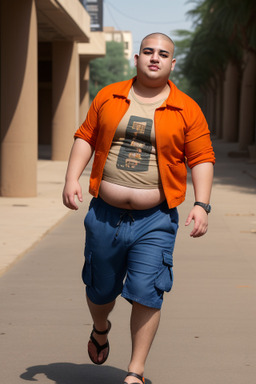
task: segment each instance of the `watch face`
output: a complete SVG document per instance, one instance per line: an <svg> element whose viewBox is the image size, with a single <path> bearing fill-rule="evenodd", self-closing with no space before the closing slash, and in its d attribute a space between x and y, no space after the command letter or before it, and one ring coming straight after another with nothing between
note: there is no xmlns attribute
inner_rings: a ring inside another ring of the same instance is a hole
<svg viewBox="0 0 256 384"><path fill-rule="evenodd" d="M208 204L206 204L205 209L207 213L210 213L211 209L211 206Z"/></svg>

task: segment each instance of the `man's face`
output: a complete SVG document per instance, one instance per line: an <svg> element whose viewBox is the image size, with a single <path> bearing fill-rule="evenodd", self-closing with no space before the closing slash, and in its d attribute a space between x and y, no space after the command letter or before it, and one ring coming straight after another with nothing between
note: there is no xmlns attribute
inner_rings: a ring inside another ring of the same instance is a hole
<svg viewBox="0 0 256 384"><path fill-rule="evenodd" d="M137 71L138 79L143 80L152 80L152 87L156 83L162 82L167 82L168 79L171 72L174 68L176 62L173 58L173 53L174 49L173 45L170 41L165 39L160 36L152 36L154 37L149 37L142 42L141 50L139 55L135 55L135 66L137 67Z"/></svg>

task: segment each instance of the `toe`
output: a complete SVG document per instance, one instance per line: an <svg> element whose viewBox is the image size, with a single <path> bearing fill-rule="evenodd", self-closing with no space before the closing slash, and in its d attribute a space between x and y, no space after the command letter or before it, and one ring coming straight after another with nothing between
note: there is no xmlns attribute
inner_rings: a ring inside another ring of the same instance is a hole
<svg viewBox="0 0 256 384"><path fill-rule="evenodd" d="M96 346L95 346L91 340L88 343L88 352L90 357L94 363L98 364L105 360L107 356L108 352L108 348L103 349L103 350L98 354Z"/></svg>

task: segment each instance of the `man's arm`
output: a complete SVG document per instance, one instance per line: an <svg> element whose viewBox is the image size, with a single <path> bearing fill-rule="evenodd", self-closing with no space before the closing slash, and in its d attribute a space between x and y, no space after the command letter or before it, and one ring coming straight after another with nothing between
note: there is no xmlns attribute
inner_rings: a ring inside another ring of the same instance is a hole
<svg viewBox="0 0 256 384"><path fill-rule="evenodd" d="M211 191L213 178L213 164L209 162L205 162L197 165L193 167L191 171L192 175L192 180L194 189L195 201L197 201L208 204L210 200ZM197 205L193 207L188 216L185 225L188 226L193 219L194 223L194 226L190 234L191 237L199 237L203 235L207 232L208 224L208 215L202 207Z"/></svg>
<svg viewBox="0 0 256 384"><path fill-rule="evenodd" d="M75 195L77 195L79 201L82 202L82 189L80 185L79 180L80 176L90 160L92 156L94 149L88 142L82 139L77 138L74 143L71 152L68 164L65 181L65 185L63 191L63 202L65 206L71 209L75 210L79 209L75 201Z"/></svg>

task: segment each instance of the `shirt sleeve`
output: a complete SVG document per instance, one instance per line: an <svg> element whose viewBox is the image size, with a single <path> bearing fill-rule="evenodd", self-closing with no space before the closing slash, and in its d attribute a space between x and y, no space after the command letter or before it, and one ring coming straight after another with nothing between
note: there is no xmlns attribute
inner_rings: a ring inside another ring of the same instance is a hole
<svg viewBox="0 0 256 384"><path fill-rule="evenodd" d="M215 156L210 136L210 132L205 118L198 104L190 99L189 106L189 110L187 107L186 113L185 146L185 154L187 161L188 166L191 168L201 163L208 162L215 164Z"/></svg>
<svg viewBox="0 0 256 384"><path fill-rule="evenodd" d="M99 108L98 106L97 95L96 97L93 101L90 107L85 120L75 133L74 137L76 138L80 138L86 141L92 146L95 148L98 132L98 112Z"/></svg>

